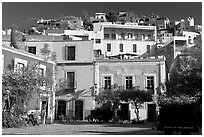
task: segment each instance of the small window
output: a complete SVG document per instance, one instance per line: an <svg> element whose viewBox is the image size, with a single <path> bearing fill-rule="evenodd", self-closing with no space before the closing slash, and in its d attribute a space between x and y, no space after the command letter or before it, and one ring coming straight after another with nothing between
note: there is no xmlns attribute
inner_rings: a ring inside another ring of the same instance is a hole
<svg viewBox="0 0 204 137"><path fill-rule="evenodd" d="M122 42L119 46L119 51L122 52L123 52L123 46Z"/></svg>
<svg viewBox="0 0 204 137"><path fill-rule="evenodd" d="M147 45L147 53L150 53L150 45Z"/></svg>
<svg viewBox="0 0 204 137"><path fill-rule="evenodd" d="M67 72L66 83L66 84L67 87L65 88L70 89L74 89L75 87L75 72Z"/></svg>
<svg viewBox="0 0 204 137"><path fill-rule="evenodd" d="M132 39L133 38L133 34L132 33L128 33L128 39Z"/></svg>
<svg viewBox="0 0 204 137"><path fill-rule="evenodd" d="M123 33L121 33L121 39L124 40L125 38L125 34Z"/></svg>
<svg viewBox="0 0 204 137"><path fill-rule="evenodd" d="M137 44L133 44L133 52L135 52L136 54L137 50Z"/></svg>
<svg viewBox="0 0 204 137"><path fill-rule="evenodd" d="M28 51L29 53L36 54L36 47L28 47Z"/></svg>
<svg viewBox="0 0 204 137"><path fill-rule="evenodd" d="M111 52L111 44L109 43L107 43L107 52Z"/></svg>
<svg viewBox="0 0 204 137"><path fill-rule="evenodd" d="M147 80L146 78L147 82L146 80L147 86L146 88L149 90L154 90L154 76L147 76Z"/></svg>
<svg viewBox="0 0 204 137"><path fill-rule="evenodd" d="M38 72L39 76L43 77L44 75L44 69L42 68L38 68ZM40 86L44 86L44 80L42 78L40 81Z"/></svg>
<svg viewBox="0 0 204 137"><path fill-rule="evenodd" d="M138 37L138 34L135 34L135 38L137 41Z"/></svg>
<svg viewBox="0 0 204 137"><path fill-rule="evenodd" d="M110 38L110 35L108 34L104 34L104 39L106 39Z"/></svg>
<svg viewBox="0 0 204 137"><path fill-rule="evenodd" d="M104 79L104 89L111 89L111 76L105 76Z"/></svg>
<svg viewBox="0 0 204 137"><path fill-rule="evenodd" d="M75 60L75 46L65 46L65 60Z"/></svg>
<svg viewBox="0 0 204 137"><path fill-rule="evenodd" d="M116 39L116 34L113 34L111 35L112 39Z"/></svg>
<svg viewBox="0 0 204 137"><path fill-rule="evenodd" d="M144 40L145 39L145 35L143 34L141 34L142 40Z"/></svg>
<svg viewBox="0 0 204 137"><path fill-rule="evenodd" d="M126 89L132 89L133 85L132 87L133 83L133 81L132 76L129 76L125 77L125 83Z"/></svg>
<svg viewBox="0 0 204 137"><path fill-rule="evenodd" d="M149 33L148 35L148 39L150 40L151 39L151 35Z"/></svg>
<svg viewBox="0 0 204 137"><path fill-rule="evenodd" d="M95 43L101 43L101 39L95 39Z"/></svg>

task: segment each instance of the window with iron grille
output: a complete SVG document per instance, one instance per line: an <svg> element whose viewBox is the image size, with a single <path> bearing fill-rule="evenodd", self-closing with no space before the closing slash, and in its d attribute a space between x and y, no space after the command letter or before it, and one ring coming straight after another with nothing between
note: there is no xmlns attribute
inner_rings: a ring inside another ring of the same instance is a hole
<svg viewBox="0 0 204 137"><path fill-rule="evenodd" d="M104 89L111 89L111 76L105 76L104 79Z"/></svg>
<svg viewBox="0 0 204 137"><path fill-rule="evenodd" d="M122 52L123 52L123 46L122 42L119 46L119 51Z"/></svg>
<svg viewBox="0 0 204 137"><path fill-rule="evenodd" d="M126 89L132 89L133 82L132 77L133 76L126 76L125 79L125 83Z"/></svg>
<svg viewBox="0 0 204 137"><path fill-rule="evenodd" d="M23 73L25 68L25 64L18 62L16 66L16 69L18 73L22 74Z"/></svg>
<svg viewBox="0 0 204 137"><path fill-rule="evenodd" d="M111 44L109 43L107 43L107 52L111 52Z"/></svg>
<svg viewBox="0 0 204 137"><path fill-rule="evenodd" d="M67 87L65 88L70 89L74 89L75 87L75 72L67 72L66 83L66 84Z"/></svg>
<svg viewBox="0 0 204 137"><path fill-rule="evenodd" d="M154 90L154 76L147 76L146 80L147 86L146 88L149 90Z"/></svg>
<svg viewBox="0 0 204 137"><path fill-rule="evenodd" d="M75 46L65 46L65 60L75 60Z"/></svg>
<svg viewBox="0 0 204 137"><path fill-rule="evenodd" d="M136 54L137 50L137 44L133 44L133 52L135 52Z"/></svg>

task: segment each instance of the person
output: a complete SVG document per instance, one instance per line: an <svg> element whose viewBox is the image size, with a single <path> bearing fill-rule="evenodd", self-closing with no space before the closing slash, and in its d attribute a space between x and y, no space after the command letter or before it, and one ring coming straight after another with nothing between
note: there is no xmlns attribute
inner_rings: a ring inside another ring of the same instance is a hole
<svg viewBox="0 0 204 137"><path fill-rule="evenodd" d="M32 111L30 115L29 113L29 117L28 115L30 122L31 120L32 125L34 126L36 123L34 116L34 113Z"/></svg>

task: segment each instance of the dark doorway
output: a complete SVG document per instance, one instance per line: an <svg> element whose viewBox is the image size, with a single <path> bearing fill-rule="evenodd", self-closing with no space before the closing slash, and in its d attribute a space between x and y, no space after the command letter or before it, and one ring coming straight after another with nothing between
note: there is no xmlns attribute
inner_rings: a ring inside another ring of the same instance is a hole
<svg viewBox="0 0 204 137"><path fill-rule="evenodd" d="M148 121L154 121L156 117L156 104L148 104Z"/></svg>
<svg viewBox="0 0 204 137"><path fill-rule="evenodd" d="M46 101L42 101L42 109L46 109L46 114L45 118L49 117L48 116L48 102Z"/></svg>
<svg viewBox="0 0 204 137"><path fill-rule="evenodd" d="M57 115L58 113L58 119L61 114L66 115L66 101L58 101L58 111Z"/></svg>
<svg viewBox="0 0 204 137"><path fill-rule="evenodd" d="M81 100L76 100L75 103L75 118L78 120L83 120L83 101Z"/></svg>
<svg viewBox="0 0 204 137"><path fill-rule="evenodd" d="M130 119L129 116L129 104L127 103L122 103L121 106L121 110L123 117L124 120L129 120Z"/></svg>

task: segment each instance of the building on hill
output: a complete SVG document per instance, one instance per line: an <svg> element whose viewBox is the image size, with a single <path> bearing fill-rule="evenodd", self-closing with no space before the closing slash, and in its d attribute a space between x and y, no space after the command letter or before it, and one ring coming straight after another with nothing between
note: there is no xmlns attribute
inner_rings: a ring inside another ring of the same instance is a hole
<svg viewBox="0 0 204 137"><path fill-rule="evenodd" d="M156 43L157 38L156 27L154 26L146 26L130 25L126 25L107 23L94 23L94 50L100 54L99 56L111 57L125 54L130 54L134 56L139 56L146 53L147 57L152 52L154 52L154 46Z"/></svg>

